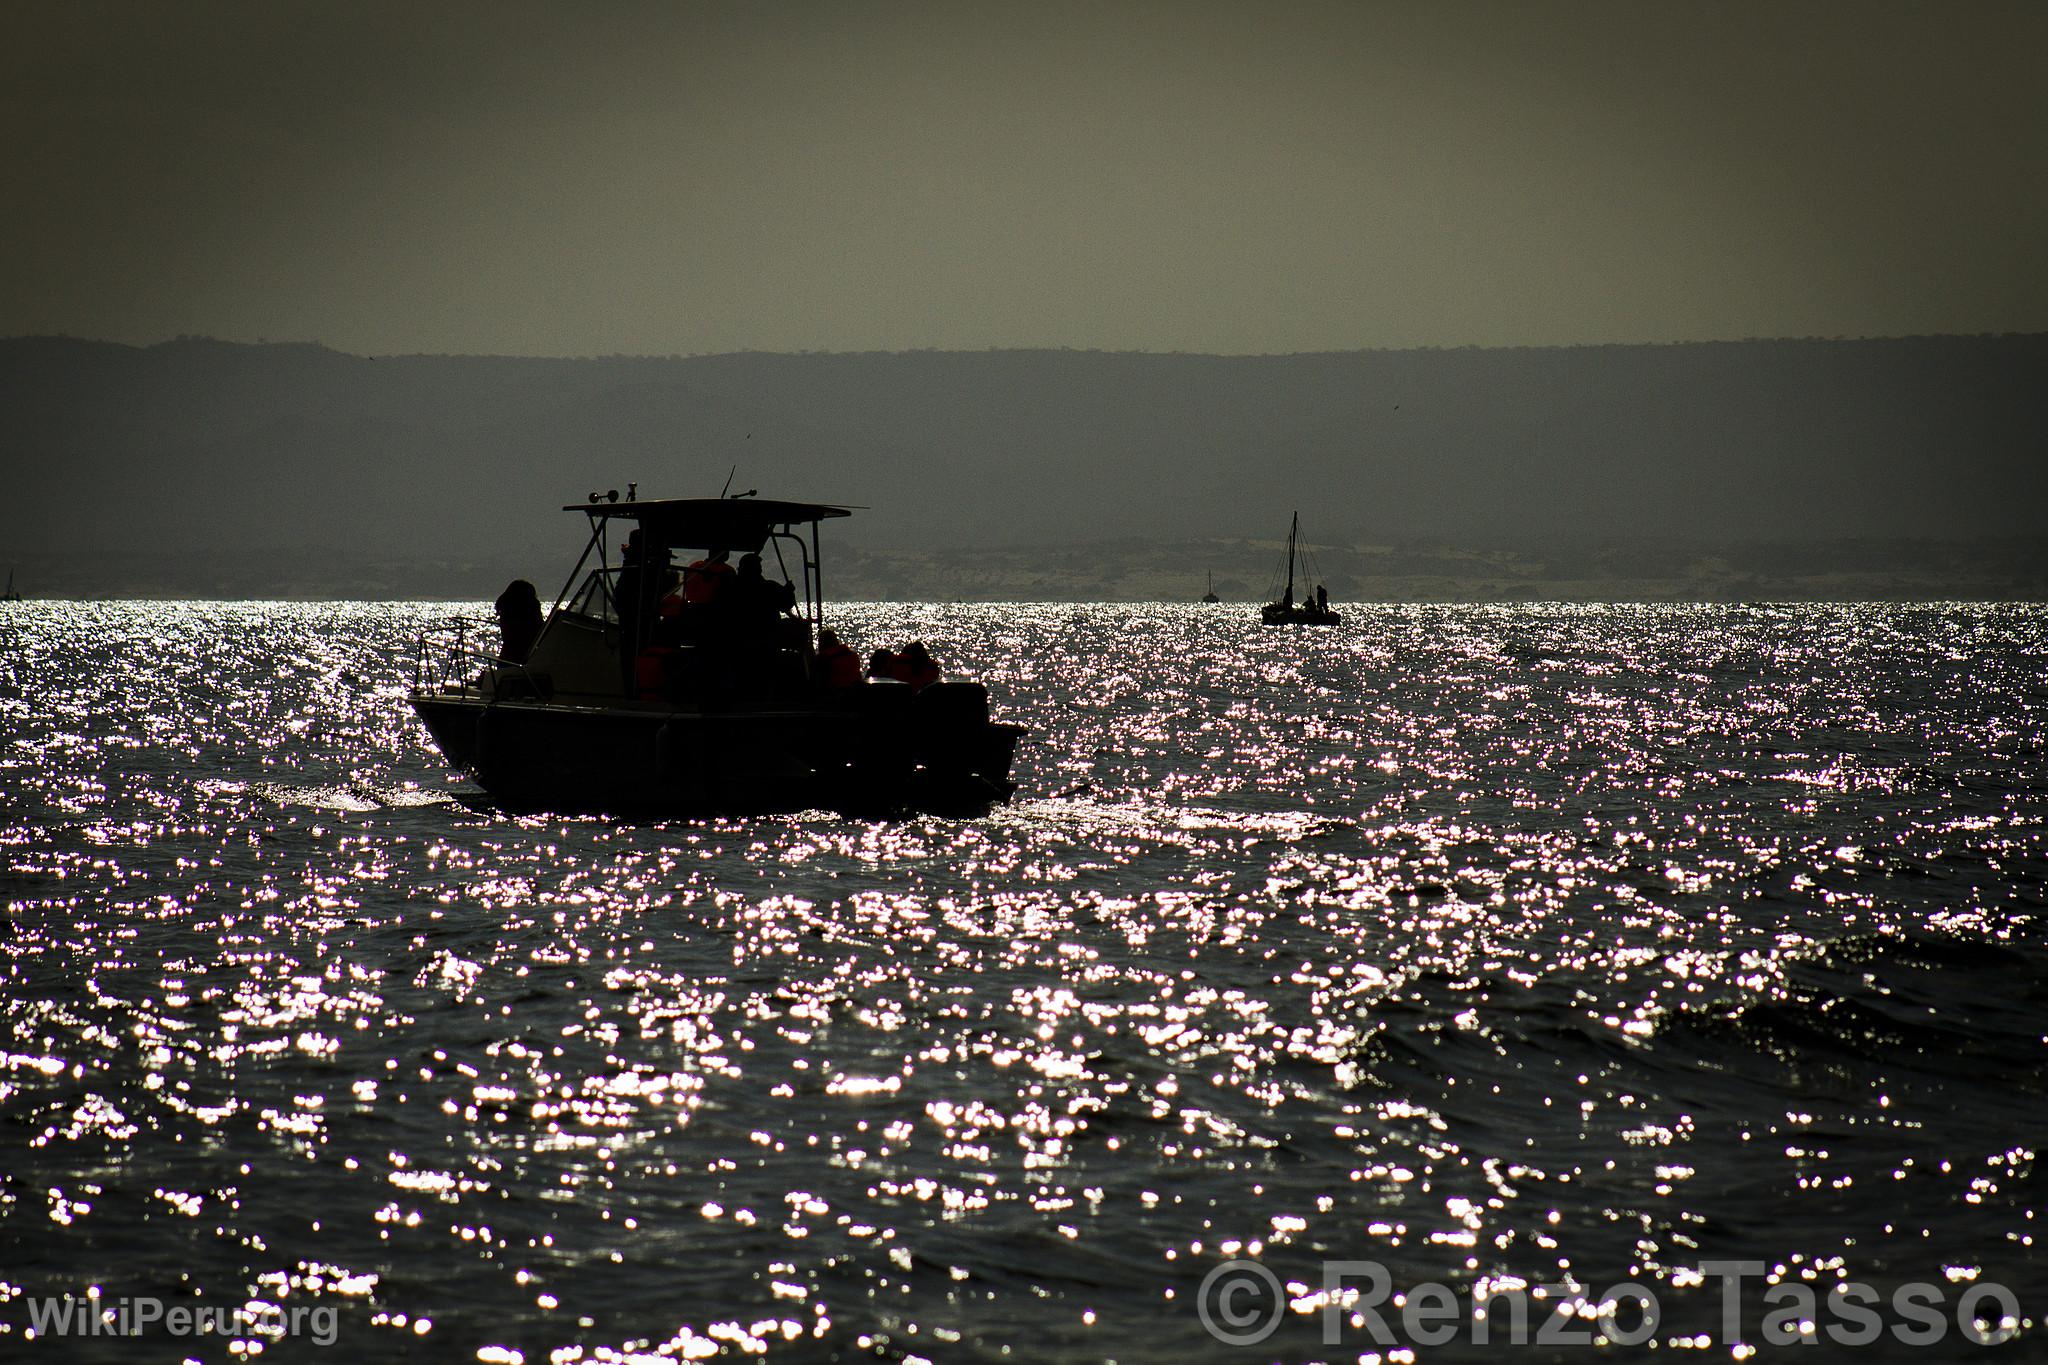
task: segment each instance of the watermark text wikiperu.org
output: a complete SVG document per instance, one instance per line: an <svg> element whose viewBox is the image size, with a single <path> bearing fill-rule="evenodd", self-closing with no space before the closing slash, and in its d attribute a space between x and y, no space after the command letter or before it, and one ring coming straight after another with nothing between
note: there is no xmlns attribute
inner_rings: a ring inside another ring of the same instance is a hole
<svg viewBox="0 0 2048 1365"><path fill-rule="evenodd" d="M103 1296L95 1293L82 1296L20 1296L5 1305L6 1316L24 1341L100 1338L231 1339L235 1340L297 1338L323 1348L335 1344L340 1322L336 1304L292 1305L203 1303L167 1300L151 1296Z"/></svg>
<svg viewBox="0 0 2048 1365"><path fill-rule="evenodd" d="M1254 1346L1270 1337L1291 1314L1316 1318L1324 1346L1355 1346L1401 1359L1406 1348L1464 1344L1566 1348L1640 1346L1658 1338L1664 1312L1655 1288L1628 1280L1600 1289L1575 1283L1535 1284L1489 1282L1463 1288L1432 1281L1398 1286L1388 1268L1375 1261L1324 1261L1319 1284L1286 1281L1258 1260L1232 1260L1210 1270L1197 1291L1196 1310L1209 1337L1227 1346ZM1775 1274L1761 1260L1706 1261L1680 1278L1676 1286L1718 1295L1718 1332L1690 1332L1669 1344L1728 1347L1742 1360L1762 1346L1809 1344L1867 1345L1881 1341L1954 1350L2001 1345L2036 1326L2009 1287L1985 1279L1946 1284L1907 1281L1886 1292L1853 1280L1809 1283Z"/></svg>

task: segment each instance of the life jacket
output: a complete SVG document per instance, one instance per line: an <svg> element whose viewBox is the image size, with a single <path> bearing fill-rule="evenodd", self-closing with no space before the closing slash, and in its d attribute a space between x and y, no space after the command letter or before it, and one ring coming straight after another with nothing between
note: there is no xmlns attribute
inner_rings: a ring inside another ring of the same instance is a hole
<svg viewBox="0 0 2048 1365"><path fill-rule="evenodd" d="M707 558L701 558L688 565L684 571L683 592L686 603L703 604L717 600L736 572L730 564Z"/></svg>
<svg viewBox="0 0 2048 1365"><path fill-rule="evenodd" d="M915 691L940 680L941 673L935 662L926 657L920 661L908 653L895 655L890 674L896 679L910 684Z"/></svg>
<svg viewBox="0 0 2048 1365"><path fill-rule="evenodd" d="M645 701L666 701L667 685L667 661L677 652L672 648L661 646L650 646L639 650L635 664L635 689L638 699Z"/></svg>
<svg viewBox="0 0 2048 1365"><path fill-rule="evenodd" d="M818 659L826 686L835 689L857 686L862 682L861 661L851 648L842 643L819 651Z"/></svg>

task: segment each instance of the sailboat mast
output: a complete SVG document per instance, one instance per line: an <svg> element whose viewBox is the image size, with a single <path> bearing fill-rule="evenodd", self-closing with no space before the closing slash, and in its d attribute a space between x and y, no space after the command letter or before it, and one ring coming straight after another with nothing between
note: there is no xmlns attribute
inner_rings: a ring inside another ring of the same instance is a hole
<svg viewBox="0 0 2048 1365"><path fill-rule="evenodd" d="M1291 601L1294 593L1295 579L1295 557L1298 532L1298 509L1292 518L1288 547L1288 576L1286 593L1284 601Z"/></svg>

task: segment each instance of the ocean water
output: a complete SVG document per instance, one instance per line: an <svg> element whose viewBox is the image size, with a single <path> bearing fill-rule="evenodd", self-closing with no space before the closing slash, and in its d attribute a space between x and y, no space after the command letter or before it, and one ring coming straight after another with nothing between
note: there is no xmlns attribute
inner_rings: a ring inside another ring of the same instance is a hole
<svg viewBox="0 0 2048 1365"><path fill-rule="evenodd" d="M987 680L998 716L1026 723L1016 801L973 819L846 820L829 813L689 824L502 816L473 803L403 704L414 636L475 604L23 604L0 612L0 1358L321 1358L325 1349L467 1361L1461 1359L1499 1354L1463 1315L1443 1344L1399 1316L1433 1294L1525 1293L1539 1325L1641 1345L1532 1344L1526 1358L1740 1359L1772 1345L1766 1315L1808 1290L1816 1356L1848 1351L1830 1287L1875 1294L1875 1358L1954 1359L1970 1330L2011 1338L1986 1359L2041 1358L2048 1299L2038 1148L2048 1107L2048 611L2032 606L1360 607L1337 630L1260 630L1244 606L842 606L832 616L857 649L921 636L950 671ZM51 1338L32 1318L68 1294L108 1311L145 1302L239 1310L234 1331ZM1916 1319L1894 1296L1919 1284L1938 1305ZM1730 1295L1716 1263L1756 1263Z"/></svg>

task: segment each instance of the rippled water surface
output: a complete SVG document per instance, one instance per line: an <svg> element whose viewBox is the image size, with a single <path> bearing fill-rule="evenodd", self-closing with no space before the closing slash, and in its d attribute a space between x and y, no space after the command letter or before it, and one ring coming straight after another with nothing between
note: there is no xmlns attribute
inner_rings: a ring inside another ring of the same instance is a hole
<svg viewBox="0 0 2048 1365"><path fill-rule="evenodd" d="M21 1347L33 1298L91 1291L224 1305L332 1305L341 1349L486 1361L645 1358L1238 1359L1204 1329L1196 1291L1222 1262L1258 1260L1296 1299L1277 1332L1242 1358L1349 1358L1383 1349L1358 1333L1322 1342L1322 1263L1377 1260L1398 1285L1645 1284L1662 1302L1658 1342L1731 1352L1701 1262L1752 1258L1784 1282L2011 1286L2027 1309L2017 1352L2040 1349L2045 1302L2036 1148L2047 1112L2048 612L2029 607L1360 608L1336 631L1257 629L1245 607L869 606L834 613L858 649L921 635L949 668L988 680L998 715L1028 724L1017 801L982 818L860 823L825 813L697 825L506 817L470 806L403 703L413 635L475 606L35 603L0 610L0 890L8 904L0 1032L0 1357ZM149 1358L317 1355L310 1341L262 1336L146 1345ZM135 1359L135 1342L68 1340L65 1358Z"/></svg>

